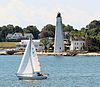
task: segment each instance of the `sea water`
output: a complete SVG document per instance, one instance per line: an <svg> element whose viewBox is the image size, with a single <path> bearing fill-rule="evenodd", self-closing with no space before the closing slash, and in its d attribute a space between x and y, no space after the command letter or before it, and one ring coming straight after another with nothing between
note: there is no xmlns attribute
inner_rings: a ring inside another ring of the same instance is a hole
<svg viewBox="0 0 100 87"><path fill-rule="evenodd" d="M39 61L41 65L41 69L43 73L48 73L49 75L47 79L46 80L42 80L24 81L18 80L16 73L18 69L22 56L14 55L0 55L0 87L100 87L100 56L67 56L39 56Z"/></svg>

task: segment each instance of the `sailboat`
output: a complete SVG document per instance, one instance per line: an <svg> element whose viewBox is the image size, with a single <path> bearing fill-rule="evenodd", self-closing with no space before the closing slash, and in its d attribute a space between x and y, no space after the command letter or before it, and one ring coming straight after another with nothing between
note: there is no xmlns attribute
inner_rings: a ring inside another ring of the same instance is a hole
<svg viewBox="0 0 100 87"><path fill-rule="evenodd" d="M27 44L25 51L20 64L17 74L17 76L19 79L20 80L38 80L47 79L47 74L43 74L39 73L41 72L40 68L40 64L38 60L38 58L34 45L31 37L30 37Z"/></svg>

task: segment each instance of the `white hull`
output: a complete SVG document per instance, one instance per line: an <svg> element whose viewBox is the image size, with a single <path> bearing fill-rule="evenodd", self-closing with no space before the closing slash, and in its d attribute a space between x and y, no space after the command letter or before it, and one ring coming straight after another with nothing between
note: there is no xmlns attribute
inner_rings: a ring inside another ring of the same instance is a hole
<svg viewBox="0 0 100 87"><path fill-rule="evenodd" d="M47 79L47 75L40 76L36 75L30 76L21 75L17 75L17 76L19 79L20 80L38 80Z"/></svg>

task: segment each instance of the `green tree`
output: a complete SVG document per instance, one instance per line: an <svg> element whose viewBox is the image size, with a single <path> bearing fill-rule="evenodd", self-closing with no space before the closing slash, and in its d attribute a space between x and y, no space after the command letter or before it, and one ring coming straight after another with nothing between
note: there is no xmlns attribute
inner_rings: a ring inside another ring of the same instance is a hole
<svg viewBox="0 0 100 87"><path fill-rule="evenodd" d="M23 29L21 27L17 26L15 26L15 32L18 33L22 33L23 35Z"/></svg>
<svg viewBox="0 0 100 87"><path fill-rule="evenodd" d="M94 20L93 21L89 23L86 27L87 29L100 28L100 21Z"/></svg>
<svg viewBox="0 0 100 87"><path fill-rule="evenodd" d="M23 29L23 31L26 33L32 33L34 37L34 39L38 39L38 34L40 33L36 26L27 26L28 27Z"/></svg>
<svg viewBox="0 0 100 87"><path fill-rule="evenodd" d="M45 52L47 52L49 43L50 43L48 38L42 38L41 41L43 43Z"/></svg>
<svg viewBox="0 0 100 87"><path fill-rule="evenodd" d="M7 28L7 33L13 33L11 34L15 33L15 29L13 25L10 24L6 26Z"/></svg>
<svg viewBox="0 0 100 87"><path fill-rule="evenodd" d="M85 36L85 33L80 31L71 31L70 34L70 36Z"/></svg>
<svg viewBox="0 0 100 87"><path fill-rule="evenodd" d="M54 37L55 31L55 26L50 24L47 24L47 25L43 27L41 33L40 34L40 38L49 37Z"/></svg>
<svg viewBox="0 0 100 87"><path fill-rule="evenodd" d="M1 35L2 39L1 37L2 41L4 41L6 40L6 37L8 33L8 28L5 26L3 26L1 31Z"/></svg>
<svg viewBox="0 0 100 87"><path fill-rule="evenodd" d="M67 25L67 26L63 24L62 26L63 28L63 32L69 32L74 31L74 30L73 26L69 25Z"/></svg>

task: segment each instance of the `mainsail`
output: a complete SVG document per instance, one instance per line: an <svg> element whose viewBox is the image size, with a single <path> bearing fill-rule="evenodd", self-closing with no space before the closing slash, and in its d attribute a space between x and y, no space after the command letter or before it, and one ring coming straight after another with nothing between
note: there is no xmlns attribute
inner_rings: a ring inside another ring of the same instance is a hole
<svg viewBox="0 0 100 87"><path fill-rule="evenodd" d="M37 56L35 48L31 38L30 38L28 42L27 46L25 50L25 52L21 61L17 74L22 75L31 75L35 72L40 72L40 65L38 60L38 56Z"/></svg>

